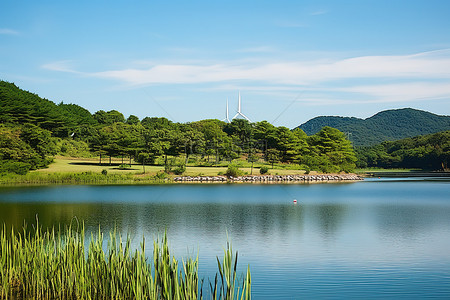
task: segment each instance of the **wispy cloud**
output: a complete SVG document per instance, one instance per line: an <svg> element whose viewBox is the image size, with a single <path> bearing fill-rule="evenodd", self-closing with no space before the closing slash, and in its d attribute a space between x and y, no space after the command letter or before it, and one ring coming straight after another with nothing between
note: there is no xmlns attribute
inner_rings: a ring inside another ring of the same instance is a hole
<svg viewBox="0 0 450 300"><path fill-rule="evenodd" d="M115 79L134 85L151 84L188 84L218 82L222 82L234 80L243 80L265 82L270 84L307 85L345 79L377 78L400 79L450 79L450 53L434 55L434 52L413 55L397 56L364 56L332 61L299 62L295 61L260 64L227 63L203 65L199 64L165 64L155 65L145 69L128 69L97 72L90 75L97 77ZM64 69L65 64L60 68L60 62L52 67Z"/></svg>
<svg viewBox="0 0 450 300"><path fill-rule="evenodd" d="M268 63L251 61L247 63L243 61L212 64L189 63L183 64L156 64L139 68L132 68L86 73L77 72L71 66L71 61L59 61L42 66L50 70L82 74L86 76L116 80L131 87L136 86L172 84L179 84L198 85L211 84L217 87L229 85L252 86L254 90L262 92L306 90L312 95L324 92L332 99L341 100L334 94L360 95L368 101L407 101L423 99L431 99L450 98L450 50L446 49L438 51L425 52L409 55L381 56L364 56L330 60L300 61L288 61ZM391 82L388 84L378 84L381 82Z"/></svg>
<svg viewBox="0 0 450 300"><path fill-rule="evenodd" d="M403 83L379 85L370 85L356 86L347 88L335 89L338 91L369 95L372 97L375 102L400 102L420 100L430 100L450 98L450 81L436 83L430 82L417 82Z"/></svg>
<svg viewBox="0 0 450 300"><path fill-rule="evenodd" d="M65 61L57 61L45 64L41 66L44 69L55 71L70 73L86 74L87 76L87 73L84 73L76 71L72 68L72 61L68 60L63 60Z"/></svg>
<svg viewBox="0 0 450 300"><path fill-rule="evenodd" d="M21 34L17 31L12 29L4 28L0 28L0 35L18 35Z"/></svg>

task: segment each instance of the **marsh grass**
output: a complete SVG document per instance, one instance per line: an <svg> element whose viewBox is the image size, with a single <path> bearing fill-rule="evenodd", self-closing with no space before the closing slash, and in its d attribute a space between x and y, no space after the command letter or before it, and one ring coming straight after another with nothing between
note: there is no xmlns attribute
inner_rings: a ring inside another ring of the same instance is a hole
<svg viewBox="0 0 450 300"><path fill-rule="evenodd" d="M95 237L91 234L89 243L85 244L86 239L84 225L76 229L71 226L61 229L42 230L39 225L29 231L25 225L21 232L7 231L5 224L0 234L0 299L203 299L203 281L198 279L198 256L194 259L190 258L180 264L170 253L166 234L161 241L156 240L153 245L153 259L150 263L145 256L146 243L143 237L140 248L132 251L130 238L123 239L116 231L110 232L106 251L103 250L105 241L100 229ZM251 299L251 284L250 269L239 281L236 276L237 254L233 254L229 243L222 261L217 258L219 273L215 278L214 284L210 283L211 299Z"/></svg>
<svg viewBox="0 0 450 300"><path fill-rule="evenodd" d="M87 183L90 184L127 183L133 183L135 180L131 174L111 174L105 175L101 173L88 172L70 173L52 173L32 172L25 175L7 174L0 176L0 183L5 184L83 184Z"/></svg>

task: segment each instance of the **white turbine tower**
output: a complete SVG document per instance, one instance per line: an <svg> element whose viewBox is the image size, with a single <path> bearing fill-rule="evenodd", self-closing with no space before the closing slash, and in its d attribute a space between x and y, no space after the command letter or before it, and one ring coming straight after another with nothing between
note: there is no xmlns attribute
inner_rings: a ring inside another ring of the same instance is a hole
<svg viewBox="0 0 450 300"><path fill-rule="evenodd" d="M240 93L239 91L238 100L238 109L236 114L232 119L232 120L238 117L239 116L243 117L245 119L250 122L251 122L250 119L241 112L241 100Z"/></svg>
<svg viewBox="0 0 450 300"><path fill-rule="evenodd" d="M228 99L227 97L226 108L226 115L225 119L221 120L226 122L228 123L232 123L231 122L229 118L229 114L228 103Z"/></svg>

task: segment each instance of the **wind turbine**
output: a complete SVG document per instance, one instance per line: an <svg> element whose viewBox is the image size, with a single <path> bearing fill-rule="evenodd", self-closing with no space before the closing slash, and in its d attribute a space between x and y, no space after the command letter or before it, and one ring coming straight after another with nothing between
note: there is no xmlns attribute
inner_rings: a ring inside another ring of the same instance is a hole
<svg viewBox="0 0 450 300"><path fill-rule="evenodd" d="M238 109L236 114L232 119L232 120L239 116L243 117L245 119L250 122L251 122L250 119L241 112L241 98L240 93L239 91L238 98Z"/></svg>
<svg viewBox="0 0 450 300"><path fill-rule="evenodd" d="M229 114L228 103L228 99L227 97L226 108L226 115L225 119L221 120L226 122L228 123L232 123L231 122L229 118Z"/></svg>

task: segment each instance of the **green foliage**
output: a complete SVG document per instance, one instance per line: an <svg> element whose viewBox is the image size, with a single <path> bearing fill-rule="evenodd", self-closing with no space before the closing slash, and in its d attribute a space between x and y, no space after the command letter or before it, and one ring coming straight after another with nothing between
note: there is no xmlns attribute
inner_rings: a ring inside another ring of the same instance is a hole
<svg viewBox="0 0 450 300"><path fill-rule="evenodd" d="M239 167L238 166L234 164L230 164L227 169L226 173L224 174L228 177L236 177L241 176L243 175L243 171L239 169Z"/></svg>
<svg viewBox="0 0 450 300"><path fill-rule="evenodd" d="M6 100L0 104L1 113L0 120L12 124L0 128L4 134L0 139L0 160L8 160L30 164L30 169L45 168L51 161L51 156L55 154L82 157L99 155L101 164L106 155L111 163L113 157L128 157L144 165L157 163L164 166L167 173L172 172L176 159L184 159L184 166L192 161L198 165L227 165L230 161L247 159L253 168L253 163L262 158L273 165L279 161L294 168L301 164L308 166L312 169L327 172L351 172L354 167L355 157L350 143L340 131L328 127L309 137L300 129L290 130L285 127L276 127L266 121L251 123L246 120L237 119L228 124L218 120L204 120L185 124L175 123L165 118L147 117L140 121L138 117L130 115L126 121L122 113L114 110L108 111L99 110L93 115L83 108L76 105L61 103L57 105L36 95L21 90L12 84L0 82L0 97ZM185 171L179 167L175 171L180 174ZM23 106L22 112L16 102Z"/></svg>
<svg viewBox="0 0 450 300"><path fill-rule="evenodd" d="M20 162L16 161L6 161L0 160L0 174L11 173L19 174L20 175L24 175L30 170L31 166L29 163Z"/></svg>
<svg viewBox="0 0 450 300"><path fill-rule="evenodd" d="M417 168L431 170L448 170L450 159L450 130L438 133L399 140L391 142L386 142L370 147L360 147L356 149L358 160L358 167L363 168L367 167L390 168Z"/></svg>
<svg viewBox="0 0 450 300"><path fill-rule="evenodd" d="M319 130L325 126L336 128L343 132L350 133L349 137L355 146L371 146L386 141L391 141L421 135L434 133L446 130L450 130L450 117L437 115L427 112L409 108L383 111L369 118L365 119L342 117L325 117L323 116L314 118L298 127L302 129L309 135L316 134Z"/></svg>
<svg viewBox="0 0 450 300"><path fill-rule="evenodd" d="M178 175L182 175L186 170L186 165L184 164L179 164L173 171L174 174Z"/></svg>
<svg viewBox="0 0 450 300"><path fill-rule="evenodd" d="M134 115L130 115L127 119L126 122L127 124L132 125L136 125L140 123L140 121L138 117Z"/></svg>
<svg viewBox="0 0 450 300"><path fill-rule="evenodd" d="M86 238L84 224L76 227L69 226L64 230L52 230L43 231L37 223L30 232L25 225L22 232L15 232L14 227L8 234L5 224L0 232L0 299L27 299L196 299L201 298L203 287L198 278L198 259L189 258L181 264L171 255L166 233L161 242L154 240L152 264L147 260L145 238L142 239L139 249L132 251L130 236L123 240L116 230L110 232L106 252L104 236L100 229L97 234ZM230 244L225 251L222 262L217 258L221 282L217 283L217 274L211 299L251 299L251 277L249 267L241 282L237 278L237 251L234 257Z"/></svg>
<svg viewBox="0 0 450 300"><path fill-rule="evenodd" d="M92 157L92 155L90 151L88 143L71 139L65 139L57 138L56 141L56 152L57 154L62 156L77 157Z"/></svg>
<svg viewBox="0 0 450 300"><path fill-rule="evenodd" d="M167 173L162 171L158 172L157 172L154 177L155 179L162 180L166 178L167 178Z"/></svg>
<svg viewBox="0 0 450 300"><path fill-rule="evenodd" d="M269 169L267 166L263 166L261 167L260 168L260 174L264 175L262 174L267 174Z"/></svg>
<svg viewBox="0 0 450 300"><path fill-rule="evenodd" d="M301 159L301 163L308 165L312 169L326 173L347 172L352 172L355 168L356 157L350 142L346 138L344 134L335 128L328 127L324 127L315 135L308 137L308 143L310 145L310 152Z"/></svg>
<svg viewBox="0 0 450 300"><path fill-rule="evenodd" d="M100 173L89 172L65 173L52 173L30 172L24 175L19 175L12 173L3 174L0 178L0 183L5 184L81 184L108 184L119 183L123 184L128 183L139 183L131 174L107 174L107 169L105 175L103 171Z"/></svg>
<svg viewBox="0 0 450 300"><path fill-rule="evenodd" d="M93 116L88 110L82 107L75 104L65 104L61 102L58 106L62 110L65 115L69 115L70 116L74 119L74 123L78 125L96 125L97 123L96 119Z"/></svg>
<svg viewBox="0 0 450 300"><path fill-rule="evenodd" d="M10 128L0 124L0 161L8 161L11 163L3 162L2 165L7 165L10 167L2 169L5 171L15 169L21 172L29 165L29 169L34 169L47 167L53 160L48 156L55 153L55 144L48 131L31 124L26 124L23 126ZM13 162L19 162L25 164L13 164Z"/></svg>
<svg viewBox="0 0 450 300"><path fill-rule="evenodd" d="M102 169L101 174L106 176L108 173L109 172L105 169Z"/></svg>
<svg viewBox="0 0 450 300"><path fill-rule="evenodd" d="M82 124L92 124L95 122L88 111L78 106L63 104L57 105L53 102L39 97L38 95L22 90L12 83L0 81L0 123L23 124L30 123L52 132L54 136L62 137L66 137L73 132L76 127Z"/></svg>
<svg viewBox="0 0 450 300"><path fill-rule="evenodd" d="M227 242L227 247L224 251L224 256L221 262L217 256L218 269L219 269L220 282L218 284L218 276L215 277L214 286L211 283L210 287L212 299L221 299L225 300L238 299L251 299L251 280L250 269L248 266L246 276L243 277L240 286L237 274L237 268L238 252L233 254L231 243Z"/></svg>
<svg viewBox="0 0 450 300"><path fill-rule="evenodd" d="M111 125L115 123L124 123L125 121L123 114L115 110L113 110L106 112L102 110L95 112L93 116L93 117L98 123L103 124Z"/></svg>

